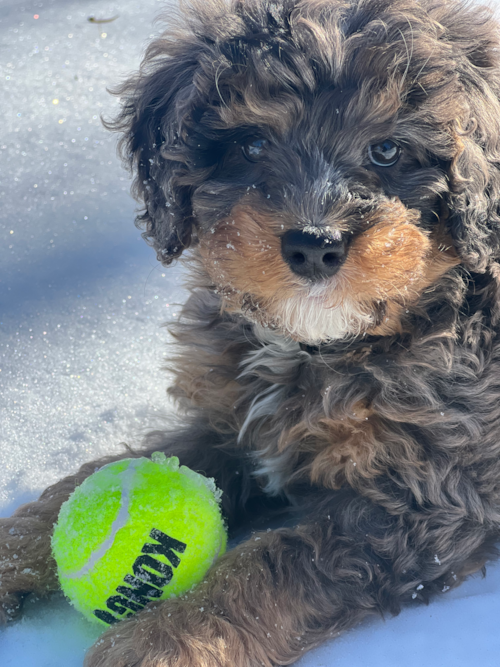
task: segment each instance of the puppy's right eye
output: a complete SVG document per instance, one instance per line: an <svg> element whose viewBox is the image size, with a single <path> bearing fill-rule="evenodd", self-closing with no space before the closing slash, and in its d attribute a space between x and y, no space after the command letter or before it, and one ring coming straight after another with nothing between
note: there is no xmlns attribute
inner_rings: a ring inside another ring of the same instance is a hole
<svg viewBox="0 0 500 667"><path fill-rule="evenodd" d="M380 167L392 167L399 159L402 151L400 146L391 139L388 139L384 141L376 144L371 144L368 148L369 157L372 163Z"/></svg>
<svg viewBox="0 0 500 667"><path fill-rule="evenodd" d="M245 157L249 160L253 162L257 161L264 156L269 144L268 140L262 139L254 139L249 141L242 145L242 150Z"/></svg>

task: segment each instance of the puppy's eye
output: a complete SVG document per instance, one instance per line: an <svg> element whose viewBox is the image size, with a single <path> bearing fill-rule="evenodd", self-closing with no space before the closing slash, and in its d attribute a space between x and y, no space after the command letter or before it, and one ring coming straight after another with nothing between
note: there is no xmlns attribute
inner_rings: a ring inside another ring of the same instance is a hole
<svg viewBox="0 0 500 667"><path fill-rule="evenodd" d="M371 144L368 148L368 152L371 162L376 165L382 167L389 167L394 165L398 161L401 154L401 147L393 141L389 139L376 144Z"/></svg>
<svg viewBox="0 0 500 667"><path fill-rule="evenodd" d="M245 156L248 160L253 161L258 161L265 153L268 147L269 143L266 139L255 139L243 144L242 149Z"/></svg>

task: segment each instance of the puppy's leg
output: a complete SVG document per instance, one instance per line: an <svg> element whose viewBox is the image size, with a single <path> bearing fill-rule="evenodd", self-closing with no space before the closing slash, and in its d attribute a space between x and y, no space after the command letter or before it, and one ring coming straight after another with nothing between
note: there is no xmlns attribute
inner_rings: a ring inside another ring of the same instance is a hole
<svg viewBox="0 0 500 667"><path fill-rule="evenodd" d="M368 614L397 613L403 604L413 604L448 586L463 568L464 560L481 559L486 551L484 528L467 525L467 535L463 532L464 522L451 525L449 514L439 510L426 516L427 527L422 526L422 517L415 520L391 516L360 498L345 504L341 516L318 499L318 520L298 527L258 534L222 557L208 573L205 581L186 596L148 606L135 617L122 621L104 634L87 656L86 667L267 667L290 664L319 643L355 625Z"/></svg>
<svg viewBox="0 0 500 667"><path fill-rule="evenodd" d="M13 619L20 612L23 599L30 591L41 595L58 588L55 566L51 553L50 541L53 525L57 519L60 507L78 485L99 467L113 459L108 458L97 462L86 464L75 474L69 476L45 490L37 501L26 504L18 508L11 518L0 518L0 621L4 622Z"/></svg>
<svg viewBox="0 0 500 667"><path fill-rule="evenodd" d="M320 527L311 525L294 530L286 529L257 534L221 558L207 576L206 581L187 596L148 607L134 618L120 622L104 634L87 656L86 667L257 667L289 664L320 641L354 624L378 606L373 584L373 572L356 544L330 533L325 526Z"/></svg>
<svg viewBox="0 0 500 667"><path fill-rule="evenodd" d="M51 536L60 508L77 486L102 466L113 461L132 456L148 456L154 451L163 451L168 455L178 455L181 463L216 479L217 484L223 491L224 512L231 517L239 501L244 502L249 493L248 484L249 476L224 450L224 443L219 435L214 433L201 421L174 433L153 433L144 441L145 448L134 452L126 451L122 454L85 464L76 474L69 476L45 490L38 500L19 507L11 518L0 519L0 621L4 622L13 619L20 612L23 598L30 592L42 595L58 588L55 565L51 552Z"/></svg>

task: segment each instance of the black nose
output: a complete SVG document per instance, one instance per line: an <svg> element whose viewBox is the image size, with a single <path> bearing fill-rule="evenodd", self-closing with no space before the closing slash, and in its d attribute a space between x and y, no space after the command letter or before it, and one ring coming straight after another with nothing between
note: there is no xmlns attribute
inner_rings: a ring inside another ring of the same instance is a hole
<svg viewBox="0 0 500 667"><path fill-rule="evenodd" d="M317 280L333 276L339 269L345 258L345 245L342 241L338 241L324 236L309 233L299 230L290 230L282 236L282 256L295 274L313 280Z"/></svg>

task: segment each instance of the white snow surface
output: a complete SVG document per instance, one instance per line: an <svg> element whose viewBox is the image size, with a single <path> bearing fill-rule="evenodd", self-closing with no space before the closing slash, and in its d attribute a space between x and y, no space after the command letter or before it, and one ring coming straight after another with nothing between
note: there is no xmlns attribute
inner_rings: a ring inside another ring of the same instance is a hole
<svg viewBox="0 0 500 667"><path fill-rule="evenodd" d="M161 368L168 336L161 324L176 317L183 298L180 267L163 270L133 224L135 203L128 196L129 180L115 154L116 138L103 130L99 116L115 112L117 103L106 91L138 66L145 44L160 29L151 23L156 15L170 6L158 1L52 0L17 2L0 0L0 74L2 78L0 156L0 513L3 517L85 461L120 448L120 442L137 443L143 430L167 419L170 407L164 392L169 380ZM302 667L378 667L460 667L500 665L500 566L491 566L485 579L476 577L427 606L406 610L397 619L373 620L308 654L298 663ZM81 667L85 652L101 631L86 621L58 594L48 600L29 600L22 620L0 631L0 666ZM88 22L88 17L107 18L119 15L117 21L99 26Z"/></svg>

